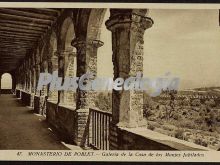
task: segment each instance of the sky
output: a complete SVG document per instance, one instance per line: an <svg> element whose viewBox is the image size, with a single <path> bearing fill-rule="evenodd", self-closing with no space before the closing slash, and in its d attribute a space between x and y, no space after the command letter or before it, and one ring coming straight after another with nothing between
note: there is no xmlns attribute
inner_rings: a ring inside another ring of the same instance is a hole
<svg viewBox="0 0 220 165"><path fill-rule="evenodd" d="M199 87L220 86L220 31L218 10L184 9L153 9L149 11L148 16L154 20L154 25L145 31L144 40L144 77L148 77L152 78L164 76L168 71L175 77L180 77L180 89L186 89ZM111 43L111 32L106 29L104 23L103 25L100 39L105 43L103 47L99 48L98 53L98 76L113 77L113 71ZM106 21L109 16L109 12L107 12L105 18Z"/></svg>

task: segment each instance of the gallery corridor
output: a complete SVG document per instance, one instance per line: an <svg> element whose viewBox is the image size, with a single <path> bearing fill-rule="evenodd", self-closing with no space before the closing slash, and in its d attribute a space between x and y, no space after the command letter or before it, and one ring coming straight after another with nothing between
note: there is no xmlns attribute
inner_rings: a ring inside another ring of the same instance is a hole
<svg viewBox="0 0 220 165"><path fill-rule="evenodd" d="M26 150L24 149L45 150L63 150L68 148L63 145L60 141L58 137L50 130L48 125L44 117L34 114L32 110L22 104L20 100L13 95L5 94L4 96L3 93L0 97L0 126L1 124L0 131L0 149L19 149Z"/></svg>

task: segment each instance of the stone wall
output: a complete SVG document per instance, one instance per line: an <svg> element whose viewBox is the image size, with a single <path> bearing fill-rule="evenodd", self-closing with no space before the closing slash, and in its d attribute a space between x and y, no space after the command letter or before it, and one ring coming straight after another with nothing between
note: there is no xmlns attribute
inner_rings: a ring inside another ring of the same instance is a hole
<svg viewBox="0 0 220 165"><path fill-rule="evenodd" d="M20 98L21 92L20 94L20 90L16 89L15 94L17 98Z"/></svg>
<svg viewBox="0 0 220 165"><path fill-rule="evenodd" d="M53 102L49 102L48 100L47 105L47 120L55 130L56 131L57 131L59 135L62 140L68 143L75 144L75 140L76 128L76 113L75 109L71 107L59 106L55 103Z"/></svg>
<svg viewBox="0 0 220 165"><path fill-rule="evenodd" d="M30 106L31 99L31 95L29 93L22 91L21 92L21 99L22 103L26 105L26 106Z"/></svg>
<svg viewBox="0 0 220 165"><path fill-rule="evenodd" d="M110 150L179 150L183 151L185 150L192 151L196 151L200 150L201 151L205 151L210 150L206 147L205 147L189 142L172 137L159 133L149 130L148 129L143 127L141 128L118 128L120 127L113 125L115 124L111 124L110 129L110 135L109 139L110 145Z"/></svg>
<svg viewBox="0 0 220 165"><path fill-rule="evenodd" d="M0 93L3 94L12 94L12 89L1 89Z"/></svg>
<svg viewBox="0 0 220 165"><path fill-rule="evenodd" d="M119 137L120 137L118 145L119 145L118 148L120 150L178 150L167 145L162 144L147 138L131 132L124 130L120 130L119 128Z"/></svg>
<svg viewBox="0 0 220 165"><path fill-rule="evenodd" d="M34 112L38 114L40 113L40 97L38 96L34 96Z"/></svg>

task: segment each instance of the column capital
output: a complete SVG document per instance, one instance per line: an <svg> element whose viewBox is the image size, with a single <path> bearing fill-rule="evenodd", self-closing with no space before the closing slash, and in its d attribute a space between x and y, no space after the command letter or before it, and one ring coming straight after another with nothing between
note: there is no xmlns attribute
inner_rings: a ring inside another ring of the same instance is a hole
<svg viewBox="0 0 220 165"><path fill-rule="evenodd" d="M48 59L55 57L58 57L59 54L57 50L55 51L50 55L48 55Z"/></svg>
<svg viewBox="0 0 220 165"><path fill-rule="evenodd" d="M65 57L67 54L67 56L71 53L73 52L73 48L71 47L69 47L63 50L59 50L57 53L57 56L61 57Z"/></svg>
<svg viewBox="0 0 220 165"><path fill-rule="evenodd" d="M71 52L70 54L69 52L69 57L76 57L76 52Z"/></svg>
<svg viewBox="0 0 220 165"><path fill-rule="evenodd" d="M34 66L35 68L40 67L41 64L40 63L36 63Z"/></svg>
<svg viewBox="0 0 220 165"><path fill-rule="evenodd" d="M104 42L103 42L99 40L88 39L86 40L81 40L77 38L76 37L73 41L72 39L71 45L77 48L85 47L88 46L92 46L98 48L104 45Z"/></svg>
<svg viewBox="0 0 220 165"><path fill-rule="evenodd" d="M143 29L144 30L148 29L148 28L152 27L153 23L154 23L152 19L151 18L144 15L143 13L139 12L139 13L135 10L117 9L113 9L113 10L110 17L105 23L106 26L108 30L113 31L118 28L132 28L131 24L137 25L138 27Z"/></svg>

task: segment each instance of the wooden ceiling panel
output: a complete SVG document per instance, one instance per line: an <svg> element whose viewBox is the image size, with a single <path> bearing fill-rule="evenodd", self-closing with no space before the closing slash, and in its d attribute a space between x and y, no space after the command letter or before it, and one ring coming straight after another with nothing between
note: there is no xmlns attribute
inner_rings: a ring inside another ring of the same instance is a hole
<svg viewBox="0 0 220 165"><path fill-rule="evenodd" d="M7 72L12 70L16 68L19 63L27 54L30 50L34 48L39 40L47 31L52 25L60 14L60 9L33 8L32 8L0 8L0 72Z"/></svg>

